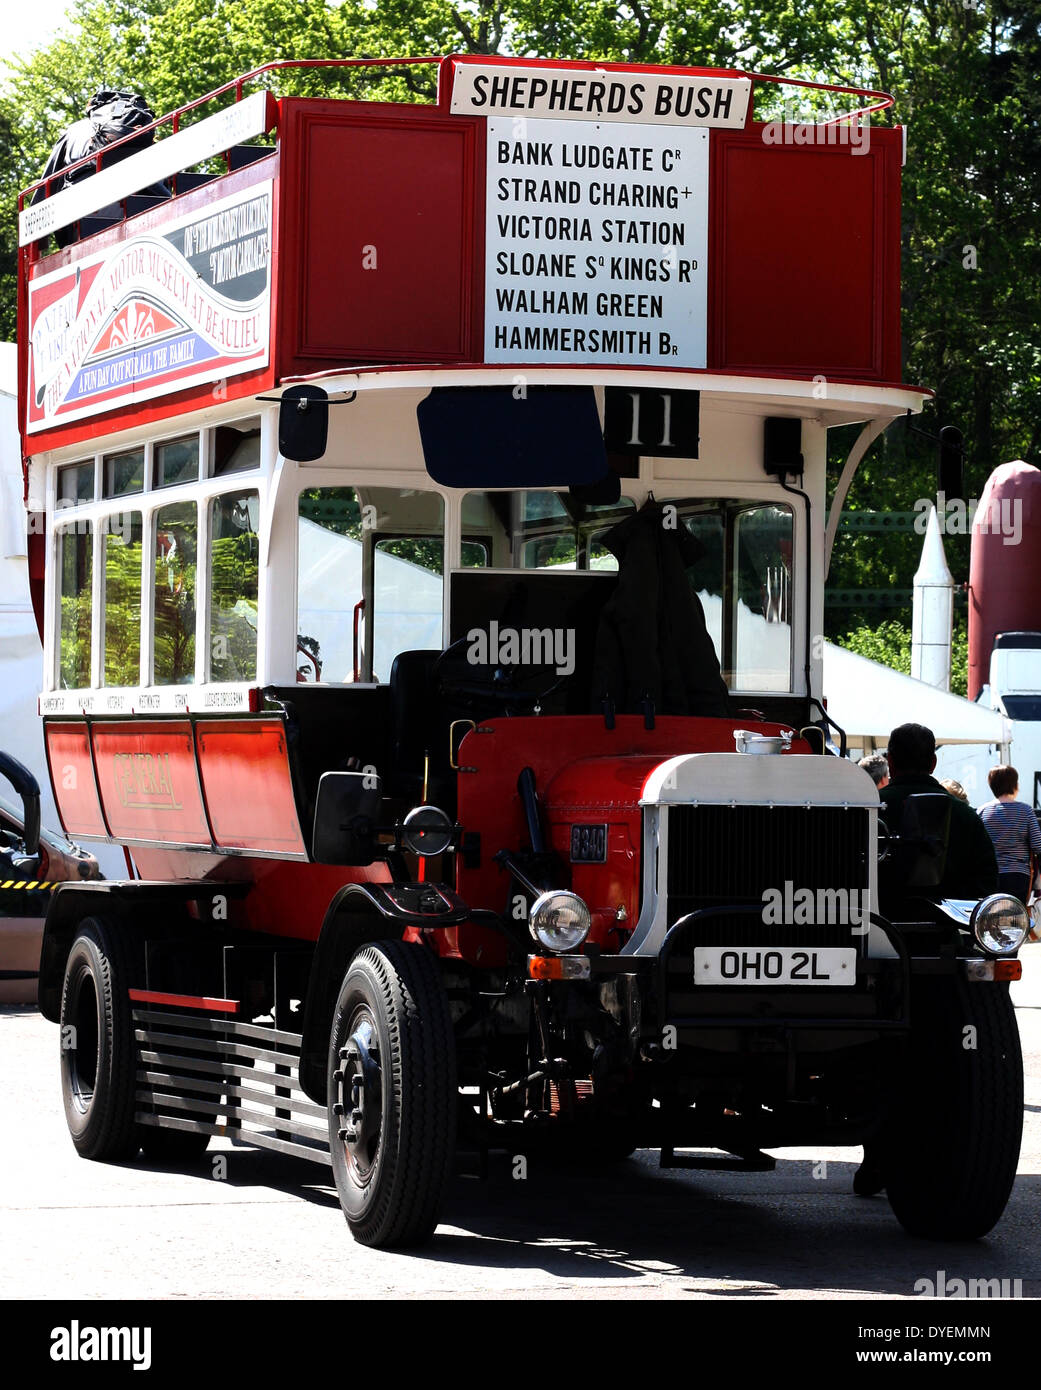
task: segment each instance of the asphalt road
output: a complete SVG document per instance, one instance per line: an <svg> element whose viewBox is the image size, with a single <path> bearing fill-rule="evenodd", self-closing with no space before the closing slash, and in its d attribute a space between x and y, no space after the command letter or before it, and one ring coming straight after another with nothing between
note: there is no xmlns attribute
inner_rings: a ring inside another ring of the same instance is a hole
<svg viewBox="0 0 1041 1390"><path fill-rule="evenodd" d="M774 1173L746 1175L658 1170L656 1153L643 1152L605 1175L531 1165L526 1180L516 1180L505 1157L493 1163L488 1180L456 1177L434 1242L422 1253L375 1252L352 1243L325 1168L215 1139L202 1165L186 1172L149 1163L97 1164L78 1159L67 1133L59 1093L57 1029L31 1011L5 1007L0 1017L0 1297L41 1299L402 1298L673 1299L677 1298L836 1299L909 1299L922 1278L1019 1279L1026 1299L1041 1296L1041 944L1024 951L1025 979L1013 988L1027 1069L1025 1131L1017 1184L1002 1223L984 1241L938 1246L906 1237L883 1198L857 1199L850 1189L859 1149L777 1150ZM214 1177L214 1156L226 1156L226 1177Z"/></svg>

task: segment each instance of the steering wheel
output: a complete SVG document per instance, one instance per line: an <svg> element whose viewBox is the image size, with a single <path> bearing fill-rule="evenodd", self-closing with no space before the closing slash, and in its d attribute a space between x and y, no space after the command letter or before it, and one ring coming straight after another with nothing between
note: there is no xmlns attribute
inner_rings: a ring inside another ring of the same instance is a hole
<svg viewBox="0 0 1041 1390"><path fill-rule="evenodd" d="M434 687L440 694L468 706L502 711L509 715L535 713L543 701L563 685L568 677L562 676L540 690L523 689L517 682L526 668L503 664L476 665L466 657L466 650L470 644L469 638L461 638L441 653L434 665L432 674ZM532 675L544 671L545 667L532 667Z"/></svg>

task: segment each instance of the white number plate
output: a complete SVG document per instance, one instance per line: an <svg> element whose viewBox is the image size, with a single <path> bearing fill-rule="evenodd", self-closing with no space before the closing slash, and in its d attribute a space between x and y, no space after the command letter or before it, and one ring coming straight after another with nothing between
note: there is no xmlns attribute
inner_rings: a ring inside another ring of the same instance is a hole
<svg viewBox="0 0 1041 1390"><path fill-rule="evenodd" d="M696 947L694 954L694 978L696 984L715 985L815 985L842 986L856 983L856 948Z"/></svg>

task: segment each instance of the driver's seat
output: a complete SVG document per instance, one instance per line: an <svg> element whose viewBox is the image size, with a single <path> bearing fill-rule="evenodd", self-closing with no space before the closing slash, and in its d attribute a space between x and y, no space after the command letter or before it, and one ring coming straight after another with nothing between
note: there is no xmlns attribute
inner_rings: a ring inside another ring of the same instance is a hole
<svg viewBox="0 0 1041 1390"><path fill-rule="evenodd" d="M424 754L430 754L430 777L429 798L451 813L452 808L445 804L447 757L447 727L440 715L440 702L434 681L434 667L441 654L439 650L412 650L399 653L394 659L389 678L389 687L392 727L391 732L392 774L384 779L389 792L417 804L422 794Z"/></svg>

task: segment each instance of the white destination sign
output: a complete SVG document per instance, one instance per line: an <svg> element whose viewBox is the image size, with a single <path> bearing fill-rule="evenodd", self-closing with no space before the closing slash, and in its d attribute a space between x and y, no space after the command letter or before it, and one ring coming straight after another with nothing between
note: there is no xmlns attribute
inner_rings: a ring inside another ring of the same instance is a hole
<svg viewBox="0 0 1041 1390"><path fill-rule="evenodd" d="M751 79L739 77L619 72L505 65L453 64L452 113L478 116L517 115L537 118L727 128L744 127L751 93Z"/></svg>
<svg viewBox="0 0 1041 1390"><path fill-rule="evenodd" d="M573 122L492 120L488 122L486 210L485 360L489 362L611 362L698 368L706 366L708 199L708 131Z"/></svg>

